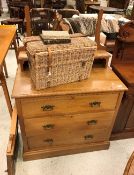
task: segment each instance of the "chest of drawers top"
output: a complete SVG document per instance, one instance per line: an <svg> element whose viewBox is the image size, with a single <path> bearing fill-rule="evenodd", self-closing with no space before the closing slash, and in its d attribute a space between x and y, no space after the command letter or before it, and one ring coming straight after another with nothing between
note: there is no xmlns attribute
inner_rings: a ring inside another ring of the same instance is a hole
<svg viewBox="0 0 134 175"><path fill-rule="evenodd" d="M12 95L12 97L17 99L18 98L38 97L52 96L65 95L89 93L94 93L113 92L125 91L128 89L127 88L115 74L111 69L107 68L108 69L98 68L93 68L91 73L89 79L81 81L82 82L77 82L61 85L55 87L49 88L42 90L39 91L35 90L31 81L30 75L29 71L27 71L21 72L20 67L18 67L14 84Z"/></svg>

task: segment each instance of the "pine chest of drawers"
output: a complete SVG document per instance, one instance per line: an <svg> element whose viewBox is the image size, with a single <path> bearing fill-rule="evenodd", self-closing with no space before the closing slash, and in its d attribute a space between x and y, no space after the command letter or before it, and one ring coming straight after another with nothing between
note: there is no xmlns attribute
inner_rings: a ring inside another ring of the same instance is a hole
<svg viewBox="0 0 134 175"><path fill-rule="evenodd" d="M28 160L47 157L63 155L95 150L106 149L108 148L110 143L109 140L117 112L124 92L127 88L110 69L105 69L101 68L93 69L89 79L79 82L72 83L51 88L39 91L34 90L28 71L21 72L19 67L18 69L12 95L15 99L17 110L21 131L24 149L24 153L23 154L24 160Z"/></svg>

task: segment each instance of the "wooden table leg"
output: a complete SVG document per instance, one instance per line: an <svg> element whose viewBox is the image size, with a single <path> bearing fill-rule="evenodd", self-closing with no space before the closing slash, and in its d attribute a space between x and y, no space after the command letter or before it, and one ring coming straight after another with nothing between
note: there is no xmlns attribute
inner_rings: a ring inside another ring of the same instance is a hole
<svg viewBox="0 0 134 175"><path fill-rule="evenodd" d="M3 65L6 78L8 78L8 74L7 69L6 62L4 61Z"/></svg>
<svg viewBox="0 0 134 175"><path fill-rule="evenodd" d="M6 100L8 108L10 115L11 117L12 115L12 106L9 94L7 87L6 81L5 78L3 71L4 70L1 70L0 75L1 84L3 89Z"/></svg>
<svg viewBox="0 0 134 175"><path fill-rule="evenodd" d="M13 43L15 52L17 63L18 65L18 60L17 49L16 36L15 36L13 40Z"/></svg>
<svg viewBox="0 0 134 175"><path fill-rule="evenodd" d="M18 148L19 144L18 146L19 141L18 132L18 120L16 108L14 106L13 110L11 122L10 132L8 145L7 148L6 157L7 155L7 171L5 171L9 174L7 175L15 175L15 173L16 161L18 152Z"/></svg>

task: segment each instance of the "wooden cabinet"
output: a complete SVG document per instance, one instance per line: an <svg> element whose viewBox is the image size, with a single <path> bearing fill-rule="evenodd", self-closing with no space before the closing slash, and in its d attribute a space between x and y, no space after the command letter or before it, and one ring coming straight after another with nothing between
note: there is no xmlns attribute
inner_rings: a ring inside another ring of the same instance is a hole
<svg viewBox="0 0 134 175"><path fill-rule="evenodd" d="M79 82L72 83L58 86L39 91L35 90L31 81L29 71L25 71L21 72L19 67L17 72L13 91L12 96L15 98L18 116L21 130L24 148L24 152L23 154L24 160L28 160L61 155L68 154L104 149L108 148L110 143L109 140L117 112L124 92L127 88L110 69L102 69L104 68L93 69L90 77L86 80Z"/></svg>
<svg viewBox="0 0 134 175"><path fill-rule="evenodd" d="M113 133L112 138L114 139L119 138L123 138L134 137L134 77L134 63L129 63L123 64L123 63L121 64L114 64L113 67L114 72L115 72L126 85L128 87L128 91L124 93L124 94L118 114L116 120L113 130Z"/></svg>
<svg viewBox="0 0 134 175"><path fill-rule="evenodd" d="M134 50L134 26L133 22L130 22L120 27L119 35L117 38L115 45L115 49L113 54L112 65L114 71L118 76L124 83L128 87L128 91L124 94L121 104L115 123L112 134L112 139L120 139L134 137Z"/></svg>

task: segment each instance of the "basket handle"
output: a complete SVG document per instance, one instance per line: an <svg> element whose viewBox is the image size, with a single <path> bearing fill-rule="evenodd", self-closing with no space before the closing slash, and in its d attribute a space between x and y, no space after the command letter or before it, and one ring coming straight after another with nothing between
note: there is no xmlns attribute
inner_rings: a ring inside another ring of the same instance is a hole
<svg viewBox="0 0 134 175"><path fill-rule="evenodd" d="M47 62L48 66L48 74L50 77L51 73L52 61L52 55L50 47L47 48L48 52L48 58Z"/></svg>

